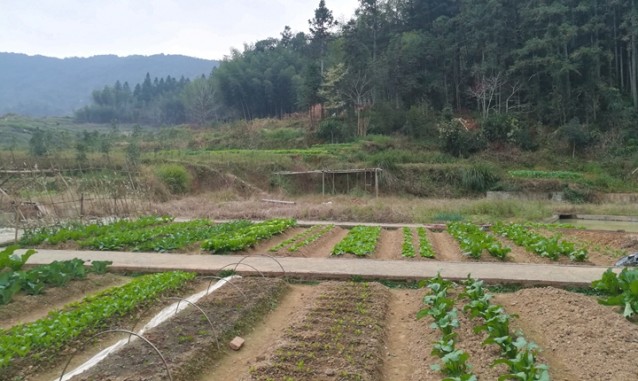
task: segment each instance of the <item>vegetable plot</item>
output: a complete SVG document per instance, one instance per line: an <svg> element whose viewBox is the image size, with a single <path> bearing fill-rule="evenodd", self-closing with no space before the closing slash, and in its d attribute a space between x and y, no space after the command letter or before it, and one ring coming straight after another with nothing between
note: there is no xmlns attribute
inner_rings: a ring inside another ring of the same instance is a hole
<svg viewBox="0 0 638 381"><path fill-rule="evenodd" d="M453 222L448 225L448 231L459 243L465 255L475 259L479 259L485 249L491 255L501 260L505 260L507 255L512 250L508 247L505 247L494 237L483 231L477 226L469 223Z"/></svg>
<svg viewBox="0 0 638 381"><path fill-rule="evenodd" d="M605 295L599 299L599 303L610 306L620 306L623 311L623 316L629 319L635 316L638 312L638 269L634 268L633 269L625 268L617 275L609 268L599 280L593 282L592 287Z"/></svg>
<svg viewBox="0 0 638 381"><path fill-rule="evenodd" d="M318 240L334 228L334 225L316 225L292 237L269 249L270 252L276 252L286 247L288 252L295 252L304 247Z"/></svg>
<svg viewBox="0 0 638 381"><path fill-rule="evenodd" d="M0 369L10 366L13 361L28 356L40 356L45 352L50 355L61 349L63 345L94 329L102 327L111 318L115 316L123 316L143 304L153 300L162 293L180 288L188 281L194 278L196 274L180 272L171 272L144 276L135 279L126 285L108 290L93 296L86 297L82 302L72 304L71 308L65 310L50 312L47 317L31 323L15 326L5 331L0 331Z"/></svg>
<svg viewBox="0 0 638 381"><path fill-rule="evenodd" d="M523 225L517 224L507 224L498 223L492 226L493 231L511 240L518 245L523 247L529 251L552 260L557 260L562 255L567 256L572 261L581 262L587 259L587 249L576 249L574 243L562 240L559 234L554 235L548 238L527 229Z"/></svg>
<svg viewBox="0 0 638 381"><path fill-rule="evenodd" d="M504 364L508 366L510 373L500 376L498 380L550 381L548 367L543 364L537 364L536 358L538 354L538 347L533 343L527 342L520 332L512 335L510 329L511 316L507 314L501 306L490 304L491 295L484 292L482 281L471 279L469 276L465 283L464 291L459 297L468 300L463 309L471 318L479 318L482 322L473 328L476 333L486 332L487 337L482 344L487 345L497 345L500 350L501 358L497 359L493 365Z"/></svg>
<svg viewBox="0 0 638 381"><path fill-rule="evenodd" d="M250 223L248 226L219 233L204 241L202 245L202 249L217 253L240 251L253 246L259 241L270 238L274 235L279 234L296 224L296 221L292 219L274 219L263 222L254 224Z"/></svg>
<svg viewBox="0 0 638 381"><path fill-rule="evenodd" d="M142 229L120 232L99 236L88 240L79 242L80 246L100 250L122 250L128 248L134 251L146 251L165 252L182 248L205 239L212 235L240 229L250 225L249 221L238 221L217 225L208 220L201 219L185 222L175 223L151 227L146 229Z"/></svg>
<svg viewBox="0 0 638 381"><path fill-rule="evenodd" d="M418 227L417 232L419 239L419 252L421 257L428 258L434 258L435 254L430 242L427 237L426 229L423 227Z"/></svg>
<svg viewBox="0 0 638 381"><path fill-rule="evenodd" d="M353 254L357 256L366 256L374 252L381 232L381 227L363 226L356 226L350 230L344 239L335 246L332 251L332 255Z"/></svg>
<svg viewBox="0 0 638 381"><path fill-rule="evenodd" d="M26 230L20 241L20 246L33 246L45 243L53 245L72 240L77 241L86 240L90 237L96 237L104 235L115 234L119 232L127 232L146 228L152 226L170 223L174 218L165 216L161 217L155 216L147 216L132 220L119 220L109 224L98 223L86 225L75 223L64 225Z"/></svg>
<svg viewBox="0 0 638 381"><path fill-rule="evenodd" d="M35 295L42 294L47 287L61 287L73 280L84 279L88 273L102 274L106 272L106 268L112 262L104 261L93 261L91 267L87 269L84 265L84 261L80 259L75 259L66 261L55 261L48 265L44 265L36 267L27 271L10 271L0 272L0 304L2 305L10 303L15 295L21 291L29 295Z"/></svg>
<svg viewBox="0 0 638 381"><path fill-rule="evenodd" d="M424 303L428 306L417 313L417 320L429 315L434 321L431 325L432 328L439 329L441 336L440 340L434 343L432 353L441 359L441 364L432 365L432 369L439 371L446 376L445 380L453 380L476 381L477 377L471 373L471 367L468 362L469 356L466 352L455 347L457 335L454 330L459 327L459 322L456 308L454 308L455 300L448 296L448 289L453 286L452 282L441 279L440 274L426 282L426 286L430 289L430 293L424 298Z"/></svg>
<svg viewBox="0 0 638 381"><path fill-rule="evenodd" d="M404 227L403 230L403 235L404 239L402 245L402 256L405 257L411 258L415 256L415 251L413 243L413 236L412 231L409 227Z"/></svg>

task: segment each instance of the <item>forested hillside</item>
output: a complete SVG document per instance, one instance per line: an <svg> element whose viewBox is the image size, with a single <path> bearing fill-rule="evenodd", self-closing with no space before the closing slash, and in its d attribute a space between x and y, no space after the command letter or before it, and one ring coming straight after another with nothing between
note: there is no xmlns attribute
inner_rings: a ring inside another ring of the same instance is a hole
<svg viewBox="0 0 638 381"><path fill-rule="evenodd" d="M118 79L123 85L126 81L133 87L144 80L145 73L149 73L154 77L193 78L209 74L218 62L182 56L166 55L119 57L115 56L99 56L87 58L71 58L61 59L39 56L29 56L22 54L0 53L0 114L12 113L35 116L70 115L76 110L90 103L92 91L114 84Z"/></svg>
<svg viewBox="0 0 638 381"><path fill-rule="evenodd" d="M323 122L332 135L402 132L416 136L436 134L441 118L453 115L471 117L484 126L488 140L517 140L523 147L534 137L536 125L560 127L564 136L577 148L591 143L610 130L622 130L633 136L637 99L638 1L602 0L361 0L356 17L338 26L325 2L321 1L309 23L309 31L295 33L286 27L279 37L258 41L224 60L213 76L219 102L242 118L275 117L297 111L306 111L311 105L323 103L329 115L349 115L349 124ZM459 135L451 126L444 134Z"/></svg>

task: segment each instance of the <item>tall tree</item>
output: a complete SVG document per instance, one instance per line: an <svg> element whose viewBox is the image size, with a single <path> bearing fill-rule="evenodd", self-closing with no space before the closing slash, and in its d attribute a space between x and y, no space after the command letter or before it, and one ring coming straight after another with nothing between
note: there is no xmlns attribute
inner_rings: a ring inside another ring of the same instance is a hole
<svg viewBox="0 0 638 381"><path fill-rule="evenodd" d="M313 19L308 20L312 41L316 48L320 62L320 70L322 76L324 73L324 58L329 39L332 35L331 31L338 23L334 18L331 10L327 8L324 0L320 0L318 7L315 11L315 14Z"/></svg>

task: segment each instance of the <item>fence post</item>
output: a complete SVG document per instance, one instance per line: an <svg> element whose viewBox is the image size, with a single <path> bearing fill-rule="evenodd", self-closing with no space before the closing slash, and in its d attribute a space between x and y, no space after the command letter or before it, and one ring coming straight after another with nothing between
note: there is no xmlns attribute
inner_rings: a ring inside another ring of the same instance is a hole
<svg viewBox="0 0 638 381"><path fill-rule="evenodd" d="M82 220L84 217L84 193L81 193L80 198L80 219Z"/></svg>
<svg viewBox="0 0 638 381"><path fill-rule="evenodd" d="M15 230L14 243L16 244L18 243L19 227L19 208L17 203L15 202L14 202L15 222Z"/></svg>

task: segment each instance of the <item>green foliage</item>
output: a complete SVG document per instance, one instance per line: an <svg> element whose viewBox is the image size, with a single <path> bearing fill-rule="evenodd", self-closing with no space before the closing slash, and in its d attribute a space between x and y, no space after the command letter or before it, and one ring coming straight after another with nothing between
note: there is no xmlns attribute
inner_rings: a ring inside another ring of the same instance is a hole
<svg viewBox="0 0 638 381"><path fill-rule="evenodd" d="M84 279L89 271L99 274L105 273L107 267L112 262L102 262L98 261L94 262L94 266L87 270L84 265L84 260L76 259L65 261L55 261L50 264L38 266L26 271L22 271L18 268L14 268L7 271L0 271L0 304L8 304L16 293L23 291L29 295L36 295L42 293L46 286L53 287L60 287L72 280Z"/></svg>
<svg viewBox="0 0 638 381"><path fill-rule="evenodd" d="M303 247L311 244L335 228L331 223L330 225L316 225L292 237L269 249L270 252L276 252L286 247L288 252L296 252Z"/></svg>
<svg viewBox="0 0 638 381"><path fill-rule="evenodd" d="M194 278L196 274L179 272L170 272L139 277L124 286L107 290L96 295L92 295L64 310L50 312L48 316L31 323L21 324L4 331L0 337L0 369L9 366L13 359L43 352L54 353L62 349L63 345L93 330L104 327L105 323L114 316L123 316L144 304L154 300L163 293L180 288L188 281Z"/></svg>
<svg viewBox="0 0 638 381"><path fill-rule="evenodd" d="M482 344L487 345L498 345L502 357L494 361L493 366L499 364L507 364L510 373L500 376L498 380L510 380L549 381L548 366L537 363L538 350L536 344L528 343L520 333L513 337L510 331L510 323L513 317L508 315L500 305L492 305L490 301L492 296L484 292L483 281L475 280L469 276L464 283L464 290L459 297L469 301L462 309L473 318L480 318L481 322L473 328L475 332L486 332L487 337Z"/></svg>
<svg viewBox="0 0 638 381"><path fill-rule="evenodd" d="M623 316L630 319L638 313L638 269L634 268L624 268L618 275L609 268L602 276L601 279L593 282L592 286L595 290L604 294L604 297L599 298L599 303L606 305L622 307Z"/></svg>
<svg viewBox="0 0 638 381"><path fill-rule="evenodd" d="M441 122L438 127L439 137L441 144L441 150L454 156L459 157L467 157L473 154L481 151L486 148L486 141L480 131L476 130L467 130L459 121L454 120Z"/></svg>
<svg viewBox="0 0 638 381"><path fill-rule="evenodd" d="M259 223L242 223L246 226L240 226L215 234L210 238L204 241L201 248L215 253L220 253L240 251L253 246L260 241L281 233L296 224L296 221L292 219L273 219Z"/></svg>
<svg viewBox="0 0 638 381"><path fill-rule="evenodd" d="M29 258L31 256L37 252L32 249L27 250L26 252L20 255L13 253L20 247L17 245L13 245L8 247L7 247L0 251L0 271L2 271L6 268L9 268L14 271L18 271L22 268Z"/></svg>
<svg viewBox="0 0 638 381"><path fill-rule="evenodd" d="M507 173L513 177L523 178L542 179L549 179L572 180L578 180L583 178L583 174L581 173L569 171L552 171L530 170L512 170Z"/></svg>
<svg viewBox="0 0 638 381"><path fill-rule="evenodd" d="M583 248L577 249L574 243L563 240L561 236L557 234L547 238L526 228L525 226L518 224L506 224L498 223L492 226L493 231L506 237L529 251L553 260L558 260L559 256L562 255L569 257L571 261L580 262L587 260L587 250Z"/></svg>
<svg viewBox="0 0 638 381"><path fill-rule="evenodd" d="M484 192L491 189L500 179L494 168L484 164L476 164L462 169L461 184L464 188L474 192Z"/></svg>
<svg viewBox="0 0 638 381"><path fill-rule="evenodd" d="M434 258L435 254L430 242L427 236L426 229L423 227L417 227L417 233L419 241L419 253L421 257L428 258Z"/></svg>
<svg viewBox="0 0 638 381"><path fill-rule="evenodd" d="M350 230L344 239L335 246L332 251L332 255L353 254L357 256L366 256L374 252L381 232L381 227L367 226L356 226Z"/></svg>
<svg viewBox="0 0 638 381"><path fill-rule="evenodd" d="M186 193L190 190L191 182L191 176L187 169L183 165L177 164L165 164L155 168L155 175L169 190L172 194L181 194Z"/></svg>
<svg viewBox="0 0 638 381"><path fill-rule="evenodd" d="M144 216L133 220L122 219L109 223L96 223L87 225L71 222L71 223L31 229L26 229L19 242L22 247L27 246L33 246L45 243L52 245L56 245L71 240L79 242L88 240L94 237L116 234L134 231L156 225L166 224L172 221L172 217L165 216L161 217L155 216Z"/></svg>
<svg viewBox="0 0 638 381"><path fill-rule="evenodd" d="M505 260L507 255L512 249L502 245L496 238L485 232L475 225L469 223L453 222L448 224L448 231L459 243L465 255L475 259L479 259L484 251L488 251L489 254L501 260Z"/></svg>
<svg viewBox="0 0 638 381"><path fill-rule="evenodd" d="M341 143L346 142L352 139L353 135L351 129L348 128L347 124L340 120L336 118L327 118L320 122L319 127L317 131L317 137L323 140L332 144L337 143Z"/></svg>
<svg viewBox="0 0 638 381"><path fill-rule="evenodd" d="M402 256L405 257L411 258L415 256L415 251L413 243L413 236L412 231L409 227L405 227L402 229L404 240L403 238L402 249Z"/></svg>

